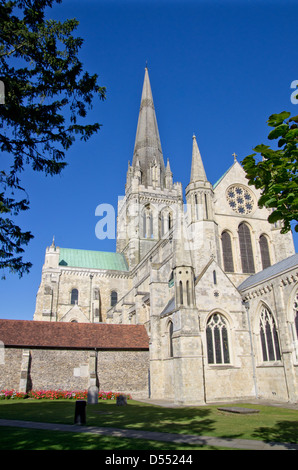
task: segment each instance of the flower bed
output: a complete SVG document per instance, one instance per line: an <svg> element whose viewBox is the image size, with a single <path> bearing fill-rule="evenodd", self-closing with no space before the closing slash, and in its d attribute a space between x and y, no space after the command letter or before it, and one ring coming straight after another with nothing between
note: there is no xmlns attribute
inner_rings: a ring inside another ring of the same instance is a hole
<svg viewBox="0 0 298 470"><path fill-rule="evenodd" d="M27 397L27 394L21 392L17 392L14 390L0 390L0 400L9 399L22 399Z"/></svg>
<svg viewBox="0 0 298 470"><path fill-rule="evenodd" d="M80 391L51 390L32 390L27 393L17 392L14 390L0 390L0 400L7 399L19 399L30 398L34 399L67 400L87 400L88 390ZM115 400L120 395L126 395L127 399L131 399L131 395L127 394L117 393L110 391L109 392L99 391L98 398L100 400Z"/></svg>

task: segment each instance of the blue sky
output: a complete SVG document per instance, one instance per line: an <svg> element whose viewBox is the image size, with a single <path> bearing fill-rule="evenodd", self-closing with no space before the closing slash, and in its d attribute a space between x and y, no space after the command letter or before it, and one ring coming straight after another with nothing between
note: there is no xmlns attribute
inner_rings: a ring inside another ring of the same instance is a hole
<svg viewBox="0 0 298 470"><path fill-rule="evenodd" d="M16 220L24 229L32 231L35 237L26 249L25 259L34 263L30 273L19 280L18 275L10 275L0 282L0 318L32 320L34 314L36 294L39 286L46 247L50 245L54 235L57 246L115 252L115 240L97 240L94 228L99 219L95 214L96 207L103 203L111 204L116 208L118 196L123 196L128 162L132 157L145 65L147 61L164 157L169 158L175 182L180 180L185 188L189 182L191 161L192 135L196 134L208 179L214 184L233 162L232 154L236 152L239 161L252 152L254 146L266 142L269 129L266 123L269 115L286 110L298 115L298 105L291 103L291 82L298 79L296 51L298 40L298 1L280 0L197 1L179 0L121 0L64 0L61 5L55 5L48 15L56 19L77 18L80 22L77 33L85 40L79 55L87 71L99 74L99 83L107 88L106 102L95 101L87 121L97 121L103 124L99 133L86 143L76 142L67 154L68 166L60 176L52 178L33 172L28 168L21 179L29 194L31 208Z"/></svg>

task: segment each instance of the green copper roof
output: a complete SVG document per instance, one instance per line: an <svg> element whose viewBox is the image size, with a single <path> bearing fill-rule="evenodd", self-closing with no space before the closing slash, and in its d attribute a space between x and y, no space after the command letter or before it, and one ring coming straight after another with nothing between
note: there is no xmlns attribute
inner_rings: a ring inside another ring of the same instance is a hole
<svg viewBox="0 0 298 470"><path fill-rule="evenodd" d="M100 269L123 271L128 271L128 266L126 261L124 255L118 253L95 251L84 250L76 249L60 248L60 252L59 265L62 266L79 267L83 268Z"/></svg>
<svg viewBox="0 0 298 470"><path fill-rule="evenodd" d="M229 167L226 171L219 179L219 181L218 179L214 185L213 183L213 189L215 189L215 188L221 181L230 170L231 169L233 165Z"/></svg>

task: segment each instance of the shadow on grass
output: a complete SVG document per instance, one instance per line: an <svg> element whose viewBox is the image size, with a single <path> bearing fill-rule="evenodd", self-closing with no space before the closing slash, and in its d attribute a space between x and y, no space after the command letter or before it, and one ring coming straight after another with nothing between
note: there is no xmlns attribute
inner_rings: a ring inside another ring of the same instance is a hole
<svg viewBox="0 0 298 470"><path fill-rule="evenodd" d="M270 443L274 441L276 442L291 443L298 444L298 421L279 421L272 427L261 427L254 432L253 435L254 438L260 440Z"/></svg>
<svg viewBox="0 0 298 470"><path fill-rule="evenodd" d="M142 450L155 451L164 450L171 451L181 450L185 451L202 450L211 450L215 447L207 446L195 446L162 442L142 439L134 439L105 436L97 436L89 434L83 434L68 432L27 429L23 429L11 427L0 427L0 450L72 450L94 450L111 451Z"/></svg>
<svg viewBox="0 0 298 470"><path fill-rule="evenodd" d="M131 401L126 407L116 406L115 402L100 402L95 405L87 405L86 412L86 425L152 431L166 432L184 434L192 434L201 435L208 434L214 430L214 422L210 415L211 411L206 408L163 408L150 405L146 405ZM45 401L39 402L26 400L11 403L6 402L4 406L0 406L0 418L13 419L18 419L44 422L74 424L75 404L74 400L70 402L62 401L53 402Z"/></svg>

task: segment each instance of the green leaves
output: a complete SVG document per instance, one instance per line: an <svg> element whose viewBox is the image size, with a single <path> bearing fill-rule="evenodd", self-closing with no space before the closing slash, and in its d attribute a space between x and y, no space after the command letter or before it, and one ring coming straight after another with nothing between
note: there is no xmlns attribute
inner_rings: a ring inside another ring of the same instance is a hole
<svg viewBox="0 0 298 470"><path fill-rule="evenodd" d="M291 223L298 220L298 187L297 164L298 150L297 146L298 140L298 129L296 124L289 124L298 122L298 116L291 117L289 112L284 111L281 113L271 115L268 120L268 125L275 128L268 135L269 140L278 139L278 150L271 149L268 145L260 144L254 148L255 153L244 158L242 162L245 172L250 184L261 190L261 196L258 202L259 207L266 207L273 210L267 219L271 223L282 222L283 226L280 232L285 233L291 230ZM298 231L298 226L296 223L294 231ZM260 158L256 158L258 153Z"/></svg>
<svg viewBox="0 0 298 470"><path fill-rule="evenodd" d="M272 127L276 127L282 124L284 120L286 120L290 115L290 113L285 111L281 112L283 113L275 114L271 115L268 120L268 125Z"/></svg>
<svg viewBox="0 0 298 470"><path fill-rule="evenodd" d="M10 155L10 171L2 172L0 182L4 193L20 187L21 174L29 164L34 170L53 176L59 174L66 165L65 158L67 150L72 146L78 136L85 142L102 127L99 123L84 124L82 120L86 118L95 97L104 100L106 89L98 85L98 76L88 74L77 56L84 40L73 34L78 26L78 19L69 19L63 22L45 18L45 7L51 7L55 0L20 0L10 1L0 0L0 79L5 83L5 105L0 105L0 152ZM14 235L19 236L24 244L26 240L17 229ZM2 239L0 247L1 253L6 254ZM13 270L11 262L6 265ZM0 225L1 231L6 230ZM61 4L61 0L55 1ZM18 270L20 265L18 260Z"/></svg>

